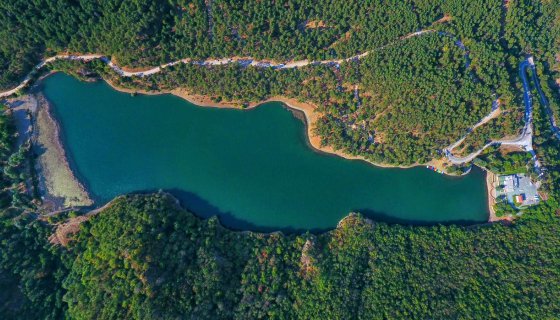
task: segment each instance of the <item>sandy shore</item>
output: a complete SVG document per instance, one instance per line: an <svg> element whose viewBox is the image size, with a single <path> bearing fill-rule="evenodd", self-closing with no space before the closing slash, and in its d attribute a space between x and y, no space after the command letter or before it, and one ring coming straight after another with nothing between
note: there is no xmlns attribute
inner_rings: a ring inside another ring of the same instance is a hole
<svg viewBox="0 0 560 320"><path fill-rule="evenodd" d="M311 103L299 101L296 99L280 96L275 96L263 101L250 103L245 109L252 109L269 102L280 102L284 104L289 108L304 113L308 140L312 148L317 151L335 155L347 159L365 161L375 166L387 168L409 168L420 166L431 165L445 172L444 161L440 160L433 160L425 164L414 164L406 166L401 166L374 162L362 156L357 156L346 153L341 150L336 150L330 146L322 146L320 137L314 133L314 129L322 114L316 111L317 106ZM64 159L64 164L57 174L50 174L51 189L59 189L48 192L54 196L64 194L66 199L65 203L71 203L75 206L85 206L93 204L88 196L85 189L74 176L71 171L66 160L66 155L59 141L56 159ZM104 80L113 88L117 91L134 94L156 95L165 94L172 94L198 106L204 107L221 108L229 108L242 109L241 104L234 102L214 102L207 96L192 94L184 89L176 89L169 91L151 91L123 88L114 84L110 81ZM493 208L493 197L490 197L491 183L487 178L487 187L489 194L489 201L490 221L492 221L494 215ZM47 111L48 118L56 128L56 134L58 137L58 126ZM48 108L48 103L46 103L46 107L38 109L43 110ZM60 180L60 183L53 180ZM51 178L54 176L59 176L56 178Z"/></svg>
<svg viewBox="0 0 560 320"><path fill-rule="evenodd" d="M488 196L488 204L490 213L488 222L511 221L515 218L510 215L498 217L494 209L494 205L496 204L496 188L499 184L499 180L498 175L490 171L485 169L486 174L486 181Z"/></svg>
<svg viewBox="0 0 560 320"><path fill-rule="evenodd" d="M432 165L445 172L445 167L442 166L443 161L438 161L434 160L424 164L400 165L387 164L374 162L362 156L351 155L341 150L336 150L330 146L321 146L321 138L313 132L318 120L322 115L316 111L317 106L311 103L299 101L299 100L282 96L275 96L259 102L253 102L243 109L246 110L254 108L269 102L280 102L284 104L289 108L303 113L305 117L306 126L308 141L314 150L339 156L346 159L357 160L361 160L378 167L389 168L400 168L405 169L420 166ZM126 93L151 95L172 94L200 107L223 108L227 108L242 109L241 103L235 102L215 102L206 96L200 95L192 94L185 89L180 88L169 91L164 90L160 91L152 91L123 88L116 85L110 81L104 80L115 90Z"/></svg>
<svg viewBox="0 0 560 320"><path fill-rule="evenodd" d="M57 209L65 207L89 206L93 204L85 188L77 179L71 169L68 162L65 150L61 143L60 136L60 130L58 124L52 117L50 113L50 105L42 95L38 94L36 98L39 104L36 114L36 124L35 141L34 146L38 155L38 170L40 178L40 188L43 195L45 204L53 209Z"/></svg>
<svg viewBox="0 0 560 320"><path fill-rule="evenodd" d="M498 176L489 170L485 170L486 174L486 182L488 199L489 217L489 222L493 222L498 221L504 219L501 217L497 217L494 208L495 203L496 205L496 194L495 190L499 182Z"/></svg>
<svg viewBox="0 0 560 320"><path fill-rule="evenodd" d="M30 138L33 132L32 121L31 116L30 118L29 113L34 114L36 113L38 103L36 99L33 95L27 95L19 97L8 99L5 102L12 114L15 124L17 132L16 146L19 148L22 144Z"/></svg>

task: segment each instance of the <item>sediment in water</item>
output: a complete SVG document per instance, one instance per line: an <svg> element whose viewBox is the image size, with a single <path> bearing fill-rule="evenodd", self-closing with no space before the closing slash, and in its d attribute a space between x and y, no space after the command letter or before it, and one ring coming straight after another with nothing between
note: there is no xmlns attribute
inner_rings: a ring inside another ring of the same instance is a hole
<svg viewBox="0 0 560 320"><path fill-rule="evenodd" d="M63 163L62 167L66 167L61 171L66 171L66 173L60 174L53 173L47 174L51 177L45 177L45 185L48 185L47 181L50 180L52 184L51 189L53 190L47 193L54 198L60 197L58 195L65 194L61 190L68 189L64 197L63 206L85 206L93 204L83 185L77 180L69 166L64 149L60 142L60 137L59 129L56 122L49 113L49 105L44 101L46 106L40 110L46 109L47 116L54 128L58 149L56 158L64 160L58 163ZM248 104L247 109L256 107L266 102L276 101L284 103L288 107L303 113L305 117L307 136L309 143L315 150L340 156L349 159L358 159L366 161L376 166L385 167L399 167L392 165L378 164L359 156L353 156L327 146L322 146L320 137L316 135L313 129L318 120L322 115L316 111L316 106L312 104L299 101L293 98L279 97L272 97L264 101ZM178 89L166 92L160 91L148 91L125 89L115 86L107 81L115 90L126 92L148 94L161 94L170 93L180 97L199 106L229 108L239 108L239 105L234 103L215 103L206 97L188 94L190 93L183 89ZM405 167L412 167L418 164Z"/></svg>
<svg viewBox="0 0 560 320"><path fill-rule="evenodd" d="M35 151L38 156L37 169L40 179L39 188L43 197L44 203L53 210L59 209L65 207L72 207L91 206L93 203L84 185L78 180L70 167L66 153L61 141L61 135L59 126L56 120L51 116L51 107L45 97L40 94L35 94L39 105L36 116L36 129L34 137L34 143Z"/></svg>

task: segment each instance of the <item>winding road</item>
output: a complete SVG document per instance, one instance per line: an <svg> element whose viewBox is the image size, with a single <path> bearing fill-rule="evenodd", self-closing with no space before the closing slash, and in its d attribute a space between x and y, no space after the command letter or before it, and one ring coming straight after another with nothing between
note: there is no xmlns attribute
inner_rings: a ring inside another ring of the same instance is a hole
<svg viewBox="0 0 560 320"><path fill-rule="evenodd" d="M527 77L527 70L531 69L534 81L536 85L543 104L548 105L546 98L540 89L540 87L536 73L533 57L529 57L519 64L519 74L521 78L523 86L524 93L525 115L524 113L525 123L521 135L514 139L507 139L491 141L476 151L464 157L460 157L454 156L451 152L454 148L464 141L465 136L455 143L443 150L445 154L451 163L456 164L462 164L470 162L487 148L493 145L509 145L519 147L528 152L530 152L533 157L536 171L539 172L541 166L532 147L533 127L532 123L533 119L533 104L530 87ZM477 124L468 131L470 132L481 124ZM554 129L554 119L551 116L551 122ZM550 112L549 117L553 114ZM559 135L558 131L555 132Z"/></svg>
<svg viewBox="0 0 560 320"><path fill-rule="evenodd" d="M306 59L281 63L268 60L257 60L250 57L241 58L237 57L232 58L210 59L200 61L187 58L171 62L143 71L126 71L111 61L109 57L101 54L69 55L58 55L45 59L35 66L32 70L17 87L0 93L0 98L11 96L27 86L39 69L49 63L59 59L88 61L99 59L105 63L114 71L121 76L126 77L136 76L141 77L152 75L160 72L165 68L183 63L204 66L216 66L237 63L244 67L251 66L261 68L271 68L275 70L292 69L312 65L331 65L338 66L343 63L361 59L375 51L381 50L406 39L432 33L455 39L455 45L465 52L466 65L468 68L470 61L469 52L461 40L452 34L434 29L425 29L405 35L392 42L377 48L348 58L312 61ZM517 138L510 140L501 140L491 141L478 150L464 157L457 157L452 154L452 150L459 146L473 130L493 119L500 113L498 100L493 101L493 107L491 113L469 129L466 135L443 150L444 153L452 164L463 164L471 161L487 148L493 145L510 145L517 146L533 154L537 166L538 162L532 147L532 99L526 73L527 68L531 68L534 81L542 103L545 107L555 136L560 140L560 130L557 126L549 104L540 86L532 57L529 57L519 65L519 72L523 83L525 108L525 124L521 135ZM357 93L357 86L354 91Z"/></svg>
<svg viewBox="0 0 560 320"><path fill-rule="evenodd" d="M455 45L465 52L466 65L468 68L470 60L469 52L461 40L449 33L432 29L425 29L405 35L392 42L377 48L348 58L312 61L306 59L286 62L282 63L268 60L257 60L250 57L241 58L237 57L232 58L210 59L200 61L187 58L171 62L143 71L126 71L111 61L107 56L100 54L70 55L58 55L45 59L37 65L32 70L17 87L0 93L0 97L7 97L16 93L27 85L39 69L49 63L61 59L87 61L99 59L105 63L116 73L124 77L131 77L135 76L142 77L152 75L160 72L164 69L181 63L205 66L216 66L237 63L245 67L250 66L261 68L271 68L275 70L291 69L313 65L331 65L338 66L343 63L361 59L373 52L386 48L403 40L437 32L438 35L455 39ZM517 139L491 141L478 150L464 157L457 157L452 154L452 150L461 144L473 130L496 117L500 113L498 100L493 101L493 106L491 113L469 129L466 135L443 150L450 162L454 164L468 163L478 156L483 150L493 145L514 145L534 154L532 147L532 99L526 73L527 67L532 69L532 75L541 99L542 103L546 108L554 133L560 140L560 130L557 126L548 102L540 87L532 57L529 57L520 64L519 70L524 89L525 111L525 125L521 134Z"/></svg>
<svg viewBox="0 0 560 320"><path fill-rule="evenodd" d="M14 88L0 93L0 98L10 96L16 93L20 90L24 88L31 80L33 76L40 69L47 64L56 60L61 59L73 60L90 61L95 59L99 59L104 57L103 55L93 54L88 54L84 55L77 56L65 55L59 55L48 58L42 61L32 69L32 70L24 79L19 85Z"/></svg>
<svg viewBox="0 0 560 320"><path fill-rule="evenodd" d="M107 56L100 54L70 55L57 55L44 60L34 67L31 71L17 87L0 93L0 98L7 97L16 93L27 85L35 74L40 69L48 63L61 59L88 61L96 59L100 59L119 75L125 77L131 77L135 76L142 77L147 76L161 72L165 68L182 63L204 66L216 66L237 63L244 67L251 66L261 68L271 68L275 70L292 69L312 65L331 65L338 66L343 63L361 59L373 52L384 49L401 41L407 39L437 32L438 35L450 37L455 37L449 33L439 32L434 29L427 29L411 33L401 37L394 41L378 48L347 58L315 61L306 60L300 60L284 62L277 62L269 60L259 60L249 57L237 57L216 59L198 60L187 58L171 62L143 71L126 71L111 61ZM456 40L456 45L465 52L465 56L467 60L467 66L469 61L468 52L460 40Z"/></svg>

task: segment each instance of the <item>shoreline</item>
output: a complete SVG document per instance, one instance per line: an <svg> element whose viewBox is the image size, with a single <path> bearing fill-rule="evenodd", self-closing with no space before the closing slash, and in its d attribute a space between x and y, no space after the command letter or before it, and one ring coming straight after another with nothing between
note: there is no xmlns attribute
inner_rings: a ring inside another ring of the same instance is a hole
<svg viewBox="0 0 560 320"><path fill-rule="evenodd" d="M72 169L64 146L62 140L60 125L57 120L53 117L51 104L42 93L33 93L38 103L35 116L36 128L33 139L35 150L38 158L36 170L38 171L40 177L39 182L39 189L44 202L43 206L50 209L57 210L62 208L85 207L93 205L94 203L90 196L88 191Z"/></svg>
<svg viewBox="0 0 560 320"><path fill-rule="evenodd" d="M494 208L494 206L496 203L495 189L498 176L494 173L488 170L484 170L486 173L486 183L488 200L489 216L489 222L494 222L504 220L499 217L497 217Z"/></svg>
<svg viewBox="0 0 560 320"><path fill-rule="evenodd" d="M370 160L362 156L357 156L346 153L341 150L336 150L330 146L322 146L320 137L313 132L314 126L320 115L315 111L317 106L311 103L298 101L297 99L280 96L274 96L259 102L252 102L245 108L240 108L239 105L233 102L214 102L206 96L191 94L185 89L179 88L171 90L153 91L123 88L118 86L106 79L100 78L101 81L104 81L116 91L133 94L155 95L170 94L181 98L194 105L199 107L218 108L249 110L270 102L279 102L284 104L288 108L303 113L306 133L306 139L312 150L318 152L333 156L338 156L348 160L360 160L377 167L384 168L411 169L411 168L431 165L442 171L444 175L455 177L459 177L463 175L448 174L443 165L445 161L433 159L424 164L414 164L406 166L377 163ZM493 207L495 203L495 199L490 195L494 187L488 177L489 175L496 176L492 172L482 169L487 173L486 186L488 197L488 204L487 208L488 218L487 222L494 222L502 219L496 217Z"/></svg>
<svg viewBox="0 0 560 320"><path fill-rule="evenodd" d="M234 102L214 102L206 96L191 94L185 89L180 88L171 90L153 91L123 88L116 85L107 79L100 78L98 79L104 81L115 90L125 93L151 95L171 94L187 101L199 107L222 108L245 110L249 110L270 102L279 102L284 104L288 108L297 112L303 113L305 121L306 138L313 151L341 157L350 160L359 160L364 161L371 165L382 168L392 168L407 169L420 166L432 165L443 171L445 175L452 176L459 176L446 173L441 160L432 160L425 164L415 164L404 166L379 163L373 162L362 156L357 156L346 153L341 150L336 150L330 146L321 146L321 138L314 133L314 127L320 116L320 113L316 112L317 106L311 103L299 101L297 99L280 96L274 96L259 102L252 102L245 108L241 108L239 104ZM89 196L88 191L79 180L73 170L71 170L66 154L63 147L57 122L48 111L49 115L52 121L54 121L57 128L58 144L62 149L61 153L65 161L63 166L67 167L72 173L73 179L79 187L76 188L87 195L87 199L85 207L90 206L94 203ZM493 221L493 210L489 200L488 210L489 216L488 221ZM55 71L42 76L37 81L38 86L42 80L57 72ZM489 193L490 186L487 178L487 189ZM50 109L48 101L46 101L47 107ZM39 112L42 108L39 106Z"/></svg>
<svg viewBox="0 0 560 320"><path fill-rule="evenodd" d="M256 108L264 104L272 102L278 102L282 103L288 108L300 112L304 114L307 137L308 142L314 151L337 156L350 160L360 160L381 168L388 168L407 169L431 165L441 170L446 175L456 177L461 175L448 174L442 165L442 161L433 159L426 163L422 164L417 163L409 165L397 165L374 162L363 156L350 154L340 150L336 150L330 146L321 146L321 138L313 132L316 123L320 116L316 111L317 106L312 103L300 101L296 99L283 96L274 96L262 101L249 103L247 107L241 108L238 102L214 102L206 96L188 93L188 90L181 88L171 90L151 91L140 89L134 89L124 88L117 85L106 79L100 78L100 80L105 82L115 90L120 92L133 94L154 95L170 94L181 98L198 107L213 108L220 108L244 110L248 110Z"/></svg>
<svg viewBox="0 0 560 320"><path fill-rule="evenodd" d="M336 225L330 228L322 229L313 231L299 229L291 231L280 228L272 231L248 229L239 229L228 226L223 223L219 216L205 217L199 216L196 212L192 211L182 204L176 196L166 191L159 191L151 194L138 193L134 192L117 196L104 204L95 208L85 208L82 214L74 218L70 218L58 224L53 232L48 238L49 242L56 245L66 246L71 238L71 236L80 231L79 225L101 213L112 206L120 200L132 197L142 197L151 196L156 194L164 196L171 200L173 204L177 209L192 215L196 220L205 221L217 217L219 227L223 228L228 231L243 234L253 234L267 236L275 234L292 235L302 235L308 233L312 235L328 234L344 227L357 221L361 221L367 225L373 225L378 222L390 225L398 225L405 226L408 224L374 220L358 212L350 212L340 218ZM460 221L456 222L444 222L436 224L420 224L411 226L423 228L436 228L441 225L448 226L453 225L468 229L472 227L483 226L499 222L499 220L465 224Z"/></svg>

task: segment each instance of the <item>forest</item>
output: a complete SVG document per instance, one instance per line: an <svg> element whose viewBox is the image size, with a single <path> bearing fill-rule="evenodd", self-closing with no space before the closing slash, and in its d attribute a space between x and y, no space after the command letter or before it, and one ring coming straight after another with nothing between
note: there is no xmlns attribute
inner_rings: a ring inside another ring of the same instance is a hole
<svg viewBox="0 0 560 320"><path fill-rule="evenodd" d="M53 244L48 240L60 223L76 218L77 212L42 217L26 189L33 181L28 143L16 143L12 114L1 107L0 134L0 319L141 319L154 318L243 319L462 319L555 319L560 313L560 144L554 137L543 104L535 98L534 147L545 171L541 178L546 199L512 222L467 226L455 225L411 226L370 221L356 213L349 214L335 230L321 234L296 234L241 232L223 228L217 218L202 220L178 206L175 199L164 193L120 196L109 207L84 222L67 247ZM118 86L135 90L167 91L178 88L242 106L280 95L316 104L323 116L316 129L325 143L380 163L403 164L419 163L442 156L438 150L466 134L470 127L490 111L494 98L500 98L501 116L473 131L457 151L464 154L495 138L517 134L523 123L523 100L517 65L529 54L535 55L540 82L555 114L560 115L560 98L556 81L560 76L557 55L560 44L560 2L541 0L495 0L366 0L338 1L268 0L66 1L64 6L54 0L0 0L0 88L12 88L43 58L59 53L104 53L120 65L141 68L188 57L195 59L241 56L277 60L342 58L377 49L365 58L339 65L318 65L286 70L180 64L148 77L121 78L101 62L56 61L41 72L62 71L84 78L100 77ZM531 168L527 154L490 149L475 161L478 165L504 173ZM438 32L405 39L400 38L422 29L433 29ZM510 212L510 207L498 208L498 215Z"/></svg>
<svg viewBox="0 0 560 320"><path fill-rule="evenodd" d="M519 134L523 121L523 102L518 66L526 54L534 54L540 66L540 79L545 79L542 90L553 92L560 74L555 55L560 40L560 4L546 1L510 1L505 9L500 1L455 1L385 1L386 5L379 6L367 1L331 2L311 5L303 2L288 2L283 6L267 5L263 2L214 2L162 3L96 2L56 9L64 12L52 13L61 23L60 27L47 24L60 38L56 42L40 40L50 44L43 55L59 52L104 52L121 65L132 67L152 66L184 57L198 58L242 56L275 60L339 58L370 51L366 57L337 65L317 65L285 70L250 67L234 64L223 66L206 66L179 64L151 76L130 78L120 77L97 61L84 65L78 62L58 61L47 67L76 74L88 68L116 85L134 90L166 91L181 88L193 94L209 96L216 102L234 102L241 106L281 95L315 104L322 116L315 130L325 144L353 155L361 155L376 163L403 165L422 163L442 156L442 149L469 132L468 137L454 152L459 155L465 155L496 139ZM500 106L500 116L470 133L470 128L491 111L497 100ZM80 32L63 31L65 19L81 21ZM5 4L7 12L27 11L26 5ZM419 29L435 31L424 35L407 38L401 38ZM96 12L94 18L87 14L88 10ZM138 22L127 21L140 15ZM45 37L50 39L53 35L47 32Z"/></svg>
<svg viewBox="0 0 560 320"><path fill-rule="evenodd" d="M480 0L428 1L424 0L342 1L321 0L317 1L290 0L282 3L271 0L262 1L252 0L243 1L219 0L208 1L196 0L149 0L129 1L117 0L101 1L83 0L71 1L62 6L55 0L2 0L0 4L0 39L7 39L0 44L0 88L12 85L43 56L59 52L101 53L113 56L119 63L133 67L157 64L180 58L251 56L258 58L281 60L304 58L319 59L348 56L381 46L402 36L429 26L446 15L452 17L449 23L449 31L461 37L479 38L485 41L496 40L500 30L501 0Z"/></svg>
<svg viewBox="0 0 560 320"><path fill-rule="evenodd" d="M542 211L527 215L510 225L494 224L469 227L454 226L413 227L373 222L355 214L344 219L335 230L322 234L285 235L281 233L264 234L230 231L222 227L216 218L201 220L177 206L176 201L165 193L150 195L132 195L116 199L111 206L85 223L68 247L52 246L46 241L50 226L44 222L2 215L0 251L0 283L15 290L1 292L4 297L0 313L10 319L56 318L99 319L196 318L205 319L283 319L290 318L363 319L416 318L553 319L559 313L560 275L559 261L560 221L558 216Z"/></svg>

